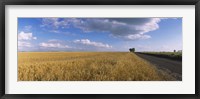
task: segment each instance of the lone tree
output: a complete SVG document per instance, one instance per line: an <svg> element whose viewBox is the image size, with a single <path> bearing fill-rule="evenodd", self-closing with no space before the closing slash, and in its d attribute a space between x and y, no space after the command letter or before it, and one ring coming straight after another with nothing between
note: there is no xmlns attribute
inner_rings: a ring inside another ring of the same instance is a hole
<svg viewBox="0 0 200 99"><path fill-rule="evenodd" d="M130 48L129 51L131 52L135 52L135 48Z"/></svg>

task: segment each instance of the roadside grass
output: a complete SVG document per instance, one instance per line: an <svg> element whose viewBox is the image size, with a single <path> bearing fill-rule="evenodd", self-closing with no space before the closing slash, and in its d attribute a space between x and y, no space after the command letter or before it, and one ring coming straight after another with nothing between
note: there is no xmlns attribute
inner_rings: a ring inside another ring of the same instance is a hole
<svg viewBox="0 0 200 99"><path fill-rule="evenodd" d="M139 52L139 53L151 55L156 56L167 58L174 59L174 60L178 60L182 61L182 52Z"/></svg>

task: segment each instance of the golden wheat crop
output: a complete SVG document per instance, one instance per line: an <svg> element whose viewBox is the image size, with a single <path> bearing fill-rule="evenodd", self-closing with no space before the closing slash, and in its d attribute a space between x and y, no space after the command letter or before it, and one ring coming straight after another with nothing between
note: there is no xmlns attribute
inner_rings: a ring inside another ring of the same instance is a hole
<svg viewBox="0 0 200 99"><path fill-rule="evenodd" d="M148 62L140 58L136 55L134 53L126 52L18 52L18 81L155 81L170 80L174 80L174 78L165 73L161 72L158 71L155 66L154 66Z"/></svg>

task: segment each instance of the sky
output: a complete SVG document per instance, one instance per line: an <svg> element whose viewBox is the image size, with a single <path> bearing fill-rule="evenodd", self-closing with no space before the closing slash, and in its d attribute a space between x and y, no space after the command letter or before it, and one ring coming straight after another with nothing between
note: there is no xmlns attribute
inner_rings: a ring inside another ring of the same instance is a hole
<svg viewBox="0 0 200 99"><path fill-rule="evenodd" d="M105 51L129 51L129 48L135 48L136 52L147 51L165 51L182 50L182 18L18 18L18 51L50 51L79 51L77 52L84 51L90 51L94 52Z"/></svg>

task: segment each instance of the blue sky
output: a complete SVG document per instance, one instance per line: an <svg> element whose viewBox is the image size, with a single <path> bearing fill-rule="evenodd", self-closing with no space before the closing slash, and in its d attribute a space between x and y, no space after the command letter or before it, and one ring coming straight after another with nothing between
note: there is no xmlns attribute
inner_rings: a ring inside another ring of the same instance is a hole
<svg viewBox="0 0 200 99"><path fill-rule="evenodd" d="M129 51L129 48L134 48L138 51L165 51L182 50L182 18L18 18L18 51Z"/></svg>

